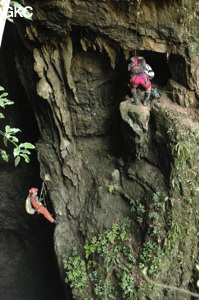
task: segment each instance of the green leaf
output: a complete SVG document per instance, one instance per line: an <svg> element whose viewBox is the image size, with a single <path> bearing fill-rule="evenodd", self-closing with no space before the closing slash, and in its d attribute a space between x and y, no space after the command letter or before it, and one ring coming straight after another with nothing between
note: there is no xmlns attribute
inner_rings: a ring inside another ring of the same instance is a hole
<svg viewBox="0 0 199 300"><path fill-rule="evenodd" d="M108 237L109 240L113 245L116 237L116 235L114 233L110 232L110 233Z"/></svg>
<svg viewBox="0 0 199 300"><path fill-rule="evenodd" d="M5 139L9 140L10 138L10 133L4 133L4 135Z"/></svg>
<svg viewBox="0 0 199 300"><path fill-rule="evenodd" d="M2 159L7 162L9 161L9 156L8 156L6 151L4 150L0 150L1 152Z"/></svg>
<svg viewBox="0 0 199 300"><path fill-rule="evenodd" d="M13 136L11 136L10 139L10 141L14 143L18 143L18 141L19 141L17 137Z"/></svg>
<svg viewBox="0 0 199 300"><path fill-rule="evenodd" d="M24 14L24 18L28 20L33 21L32 17L28 17L25 15Z"/></svg>
<svg viewBox="0 0 199 300"><path fill-rule="evenodd" d="M5 117L1 112L0 114L0 118L5 118Z"/></svg>
<svg viewBox="0 0 199 300"><path fill-rule="evenodd" d="M14 104L14 101L12 101L8 99L4 99L6 98L0 100L4 100L5 102L5 105L10 105ZM5 101L5 100L6 100L7 101Z"/></svg>
<svg viewBox="0 0 199 300"><path fill-rule="evenodd" d="M33 144L29 143L25 142L27 143L22 143L18 146L21 148L24 147L22 148L29 149L35 149L35 146Z"/></svg>
<svg viewBox="0 0 199 300"><path fill-rule="evenodd" d="M21 149L21 153L23 154L27 154L30 155L32 153L30 151L25 149Z"/></svg>
<svg viewBox="0 0 199 300"><path fill-rule="evenodd" d="M124 240L125 240L126 236L126 232L124 230L120 235L121 239Z"/></svg>
<svg viewBox="0 0 199 300"><path fill-rule="evenodd" d="M7 20L13 23L14 23L14 20L12 18L8 17Z"/></svg>
<svg viewBox="0 0 199 300"><path fill-rule="evenodd" d="M4 134L3 141L5 146L7 146L7 141L8 141L5 135Z"/></svg>
<svg viewBox="0 0 199 300"><path fill-rule="evenodd" d="M20 156L24 158L26 163L29 163L30 161L30 159L28 155L26 154L20 154Z"/></svg>
<svg viewBox="0 0 199 300"><path fill-rule="evenodd" d="M196 284L197 286L198 288L199 286L199 279Z"/></svg>
<svg viewBox="0 0 199 300"><path fill-rule="evenodd" d="M21 158L19 157L21 156L17 156L15 159L15 168L19 163Z"/></svg>
<svg viewBox="0 0 199 300"><path fill-rule="evenodd" d="M4 100L9 100L5 98L5 97L9 96L7 95L9 94L5 92L1 94L0 97L1 99L3 97L6 99Z"/></svg>
<svg viewBox="0 0 199 300"><path fill-rule="evenodd" d="M17 132L21 132L22 131L18 128L11 128L8 124L5 128L5 132L7 133L16 134Z"/></svg>
<svg viewBox="0 0 199 300"><path fill-rule="evenodd" d="M5 90L1 85L0 87L0 91L4 91Z"/></svg>
<svg viewBox="0 0 199 300"><path fill-rule="evenodd" d="M20 153L21 150L20 147L16 147L15 149L14 147L13 153L14 157L17 157Z"/></svg>
<svg viewBox="0 0 199 300"><path fill-rule="evenodd" d="M11 1L10 4L12 6L18 8L23 8L23 6L19 3L15 1Z"/></svg>
<svg viewBox="0 0 199 300"><path fill-rule="evenodd" d="M5 127L5 132L8 133L10 132L10 127L11 126L7 125Z"/></svg>
<svg viewBox="0 0 199 300"><path fill-rule="evenodd" d="M5 103L3 101L2 102L0 98L0 107L5 108Z"/></svg>

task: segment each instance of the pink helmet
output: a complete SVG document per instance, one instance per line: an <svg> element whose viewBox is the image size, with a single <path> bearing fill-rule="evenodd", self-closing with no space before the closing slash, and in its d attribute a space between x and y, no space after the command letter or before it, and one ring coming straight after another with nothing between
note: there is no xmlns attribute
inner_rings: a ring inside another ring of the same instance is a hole
<svg viewBox="0 0 199 300"><path fill-rule="evenodd" d="M38 191L38 189L36 188L31 188L29 191L29 193L33 194L31 193L37 193Z"/></svg>

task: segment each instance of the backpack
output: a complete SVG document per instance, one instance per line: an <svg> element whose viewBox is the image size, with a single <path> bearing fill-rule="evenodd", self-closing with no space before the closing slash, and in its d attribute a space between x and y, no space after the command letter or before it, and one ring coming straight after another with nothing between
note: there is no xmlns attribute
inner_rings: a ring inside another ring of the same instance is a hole
<svg viewBox="0 0 199 300"><path fill-rule="evenodd" d="M135 56L130 58L130 63L128 65L128 71L132 72L130 73L133 74L137 74L144 73L146 68L146 62L144 58L144 57L139 56Z"/></svg>
<svg viewBox="0 0 199 300"><path fill-rule="evenodd" d="M25 203L25 208L27 213L30 214L34 214L35 212L35 211L32 206L30 200L29 196L28 198L27 196Z"/></svg>

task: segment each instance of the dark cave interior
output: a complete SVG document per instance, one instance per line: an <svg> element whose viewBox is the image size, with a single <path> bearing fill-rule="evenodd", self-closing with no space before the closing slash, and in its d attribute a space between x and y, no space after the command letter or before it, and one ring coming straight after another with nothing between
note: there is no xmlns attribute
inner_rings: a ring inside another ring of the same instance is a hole
<svg viewBox="0 0 199 300"><path fill-rule="evenodd" d="M8 163L1 161L1 170L0 174L1 182L0 194L1 202L1 215L2 223L0 233L3 242L1 245L0 254L7 257L8 262L2 261L1 269L5 271L1 277L0 290L0 299L43 300L62 300L66 298L62 284L54 251L53 237L55 225L47 221L43 216L36 213L33 215L28 215L25 210L25 200L31 187L36 187L41 188L41 183L39 165L35 151L32 151L31 160L29 164L21 162L17 168L14 167L14 163L12 157ZM11 24L7 24L0 54L0 85L4 87L9 94L8 98L16 104L7 107L3 112L6 118L0 123L3 128L7 123L12 127L19 128L23 131L18 135L21 143L27 141L34 144L39 139L39 132L33 110L27 98L27 96L18 76L15 64L16 35Z"/></svg>
<svg viewBox="0 0 199 300"><path fill-rule="evenodd" d="M171 74L169 64L165 53L161 53L152 51L140 51L139 55L144 56L146 60L146 61L152 68L155 73L155 76L153 80L152 81L152 86L153 84L161 88L165 87L167 83L168 79L172 78L171 77Z"/></svg>

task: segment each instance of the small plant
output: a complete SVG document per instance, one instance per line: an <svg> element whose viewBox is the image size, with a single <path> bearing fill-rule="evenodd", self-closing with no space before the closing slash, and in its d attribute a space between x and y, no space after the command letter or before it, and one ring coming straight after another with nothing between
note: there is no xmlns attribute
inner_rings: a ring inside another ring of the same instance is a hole
<svg viewBox="0 0 199 300"><path fill-rule="evenodd" d="M153 241L148 241L143 244L144 247L140 255L140 257L141 261L139 265L141 269L146 265L149 265L149 273L151 274L153 274L158 271L157 270L161 268L161 266L163 259L165 256L165 252L162 250L161 249L157 242Z"/></svg>
<svg viewBox="0 0 199 300"><path fill-rule="evenodd" d="M144 220L144 215L146 211L146 208L145 207L142 203L141 204L139 199L135 201L134 199L131 199L130 202L131 207L131 211L135 213L136 219L140 225L141 224L142 224Z"/></svg>
<svg viewBox="0 0 199 300"><path fill-rule="evenodd" d="M108 186L109 192L112 193L114 193L112 192L116 190L117 192L118 189L118 185L116 184L111 184L109 185Z"/></svg>
<svg viewBox="0 0 199 300"><path fill-rule="evenodd" d="M109 160L110 158L110 151L109 147L108 147L104 145L104 146L101 147L98 151L98 155L101 160L104 159L105 159Z"/></svg>
<svg viewBox="0 0 199 300"><path fill-rule="evenodd" d="M133 299L137 299L135 286L138 282L138 279L133 271L136 270L137 256L131 244L131 232L130 234L131 223L129 219L125 219L121 222L113 223L112 228L113 229L105 230L99 235L94 237L91 241L87 241L84 247L85 253L85 259L82 261L76 250L73 251L72 256L64 259L64 266L66 269L66 276L67 274L66 282L70 284L71 287L79 289L79 292L87 295L87 299L95 299L99 300L104 299L123 299L128 300Z"/></svg>
<svg viewBox="0 0 199 300"><path fill-rule="evenodd" d="M174 159L174 166L173 170L177 170L172 175L170 181L171 186L176 192L178 191L181 196L186 194L193 190L193 193L197 193L198 185L197 166L190 166L191 161L198 162L199 131L199 126L188 128L178 128L178 123L176 119L176 123L171 126L174 130L172 131L170 130L171 141L170 146Z"/></svg>
<svg viewBox="0 0 199 300"><path fill-rule="evenodd" d="M77 250L74 246L71 256L69 256L65 255L63 260L64 268L66 269L66 273L67 277L65 278L65 282L70 284L71 288L76 288L81 294L87 284L88 278L86 270L86 265L84 260L80 258L80 257L77 252Z"/></svg>
<svg viewBox="0 0 199 300"><path fill-rule="evenodd" d="M6 147L7 147L10 142L13 146L13 154L15 165L16 166L18 165L22 157L24 159L27 164L30 160L29 156L32 153L30 153L29 149L34 149L35 147L33 144L25 142L26 143L19 143L19 139L16 136L17 132L18 133L22 131L18 128L12 128L8 125L6 125L4 131L0 129L0 134L3 138L3 142ZM8 93L5 92L4 88L0 86L0 93L1 91L0 98L0 107L4 109L8 105L12 105L14 102L8 99L7 100ZM7 162L9 161L9 155L5 149L0 149L0 153L3 160ZM0 118L4 118L4 114L0 112Z"/></svg>

